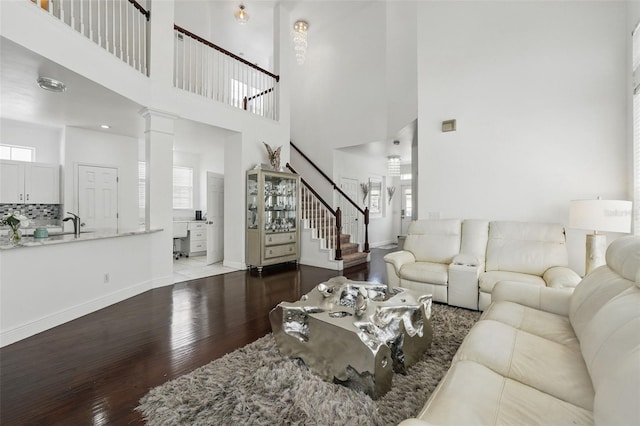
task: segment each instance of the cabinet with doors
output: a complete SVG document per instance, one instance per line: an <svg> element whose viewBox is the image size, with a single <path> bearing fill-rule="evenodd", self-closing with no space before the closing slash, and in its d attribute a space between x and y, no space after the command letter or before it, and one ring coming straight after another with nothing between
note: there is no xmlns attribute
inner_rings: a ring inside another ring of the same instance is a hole
<svg viewBox="0 0 640 426"><path fill-rule="evenodd" d="M264 266L293 261L297 262L300 256L299 231L299 202L300 177L296 174L260 169L252 169L247 172L246 186L246 263L249 268L256 267L260 273Z"/></svg>
<svg viewBox="0 0 640 426"><path fill-rule="evenodd" d="M55 164L37 163L3 160L0 163L0 203L7 204L60 204L60 166Z"/></svg>

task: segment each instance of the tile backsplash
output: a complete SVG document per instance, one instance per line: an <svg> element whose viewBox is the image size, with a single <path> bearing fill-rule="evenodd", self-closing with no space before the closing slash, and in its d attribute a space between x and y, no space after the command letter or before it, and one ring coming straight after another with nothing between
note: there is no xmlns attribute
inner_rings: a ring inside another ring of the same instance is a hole
<svg viewBox="0 0 640 426"><path fill-rule="evenodd" d="M57 204L0 204L0 215L3 216L17 210L18 211L32 221L37 225L56 224L61 224L61 205Z"/></svg>

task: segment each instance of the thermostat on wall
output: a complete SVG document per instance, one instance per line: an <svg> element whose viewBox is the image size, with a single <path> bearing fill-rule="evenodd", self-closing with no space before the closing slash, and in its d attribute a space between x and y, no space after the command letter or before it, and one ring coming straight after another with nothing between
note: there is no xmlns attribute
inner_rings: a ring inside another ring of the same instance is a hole
<svg viewBox="0 0 640 426"><path fill-rule="evenodd" d="M454 119L450 120L447 120L442 122L442 132L446 132L455 131L456 129L456 120Z"/></svg>

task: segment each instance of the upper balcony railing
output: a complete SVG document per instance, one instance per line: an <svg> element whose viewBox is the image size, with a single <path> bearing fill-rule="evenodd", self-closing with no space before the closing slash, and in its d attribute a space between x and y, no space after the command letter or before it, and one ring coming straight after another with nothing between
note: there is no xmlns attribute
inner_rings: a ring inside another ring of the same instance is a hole
<svg viewBox="0 0 640 426"><path fill-rule="evenodd" d="M175 41L175 55L174 84L176 88L182 89L253 113L274 120L278 120L278 86L279 76L267 71L181 27L174 25Z"/></svg>
<svg viewBox="0 0 640 426"><path fill-rule="evenodd" d="M85 36L143 74L148 76L148 44L147 39L149 19L149 12L134 0L30 0L38 7Z"/></svg>

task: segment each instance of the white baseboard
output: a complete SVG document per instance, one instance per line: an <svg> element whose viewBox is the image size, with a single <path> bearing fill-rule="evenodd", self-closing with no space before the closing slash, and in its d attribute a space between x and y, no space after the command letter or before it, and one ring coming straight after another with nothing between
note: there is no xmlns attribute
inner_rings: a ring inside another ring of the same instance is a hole
<svg viewBox="0 0 640 426"><path fill-rule="evenodd" d="M223 261L223 266L240 270L246 270L247 268L246 264L239 262L224 260Z"/></svg>
<svg viewBox="0 0 640 426"><path fill-rule="evenodd" d="M129 298L137 295L151 289L152 285L151 281L146 281L103 296L60 311L39 318L31 322L20 325L0 332L0 347L3 347L73 320Z"/></svg>

